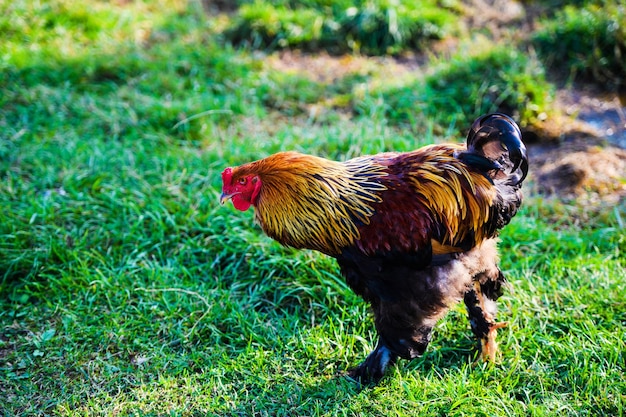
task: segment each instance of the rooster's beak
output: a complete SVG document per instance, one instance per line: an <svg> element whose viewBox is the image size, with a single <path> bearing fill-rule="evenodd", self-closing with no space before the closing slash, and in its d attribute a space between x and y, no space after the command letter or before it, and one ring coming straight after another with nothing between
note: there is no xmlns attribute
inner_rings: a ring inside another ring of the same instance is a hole
<svg viewBox="0 0 626 417"><path fill-rule="evenodd" d="M223 205L235 195L239 193L234 192L236 193L226 194L228 193L222 193L220 199L220 204Z"/></svg>

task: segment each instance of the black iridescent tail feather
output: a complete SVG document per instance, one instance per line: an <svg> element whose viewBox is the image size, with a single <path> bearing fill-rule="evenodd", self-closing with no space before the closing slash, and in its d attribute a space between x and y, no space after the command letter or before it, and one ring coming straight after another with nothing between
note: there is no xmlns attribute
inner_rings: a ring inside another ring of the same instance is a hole
<svg viewBox="0 0 626 417"><path fill-rule="evenodd" d="M525 146L522 141L522 135L520 129L513 119L503 113L494 113L476 119L469 130L467 138L467 150L457 156L466 163L484 172L486 176L492 180L505 179L508 185L519 185L525 178L528 172L528 160Z"/></svg>

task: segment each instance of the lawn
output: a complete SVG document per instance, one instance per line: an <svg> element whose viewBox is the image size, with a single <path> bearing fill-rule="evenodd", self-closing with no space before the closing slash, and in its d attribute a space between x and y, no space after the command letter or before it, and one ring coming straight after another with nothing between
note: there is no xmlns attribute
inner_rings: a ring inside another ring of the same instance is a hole
<svg viewBox="0 0 626 417"><path fill-rule="evenodd" d="M431 0L423 11L397 6L400 25L397 33L383 26L379 43L362 45L362 31L340 32L348 17L373 24L392 2L363 3L349 12L345 1L301 1L313 17L325 23L305 41L294 36L294 2L240 2L240 9L229 14L181 0L137 1L16 1L0 3L0 415L245 416L621 416L626 415L626 208L623 202L586 204L538 195L532 164L525 205L501 235L501 263L511 285L500 302L499 319L510 325L499 333L502 354L498 364L484 364L476 361L476 346L461 304L439 323L425 356L410 362L402 361L374 388L361 388L343 375L373 348L375 333L367 306L345 285L333 260L317 253L285 249L262 234L251 215L219 204L221 170L286 148L337 159L391 150L409 150L428 143L462 140L471 119L486 111L507 110L526 128L536 129L556 114L550 65L570 59L572 80L619 86L624 68L609 55L594 72L580 72L580 56L550 55L550 43L574 26L557 23L561 20L581 21L574 6L540 16L545 22L536 33L521 40L512 30L495 39L483 31L458 30L464 12L458 2L448 1L439 13ZM321 55L320 73L282 64L282 52L300 56L292 47ZM275 40L265 37L264 19L290 29ZM448 36L455 40L453 50L438 54L427 50ZM598 12L597 4L578 2L583 18ZM624 9L608 1L610 7L622 33ZM401 65L403 51L425 65ZM229 38L236 30L257 44ZM427 31L414 29L415 15ZM605 54L621 53L619 43Z"/></svg>

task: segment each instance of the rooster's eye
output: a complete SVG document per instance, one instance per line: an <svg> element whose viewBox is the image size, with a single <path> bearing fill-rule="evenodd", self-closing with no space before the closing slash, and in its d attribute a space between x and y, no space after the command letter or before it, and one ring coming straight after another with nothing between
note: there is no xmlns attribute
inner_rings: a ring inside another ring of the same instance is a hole
<svg viewBox="0 0 626 417"><path fill-rule="evenodd" d="M239 179L238 182L239 184L244 185L246 184L247 180L245 177L243 177Z"/></svg>

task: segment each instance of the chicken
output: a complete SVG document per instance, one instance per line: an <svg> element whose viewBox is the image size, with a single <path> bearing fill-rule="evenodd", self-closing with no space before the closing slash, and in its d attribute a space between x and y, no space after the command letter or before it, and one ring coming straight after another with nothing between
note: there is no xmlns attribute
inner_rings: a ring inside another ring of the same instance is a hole
<svg viewBox="0 0 626 417"><path fill-rule="evenodd" d="M363 383L378 382L388 368L400 358L413 359L423 354L431 338L433 327L452 305L464 299L472 331L481 342L481 356L488 361L496 358L496 330L504 325L496 322L496 300L501 294L505 278L498 267L497 232L510 221L520 207L522 196L520 188L528 170L528 162L519 127L507 115L496 113L477 118L469 130L466 146L455 144L435 144L407 153L385 153L338 162L294 152L283 152L237 167L226 168L222 174L223 185L222 204L230 199L236 209L244 211L254 206L256 221L268 236L289 247L315 250L335 258L348 285L372 306L378 338L376 349L349 375Z"/></svg>

